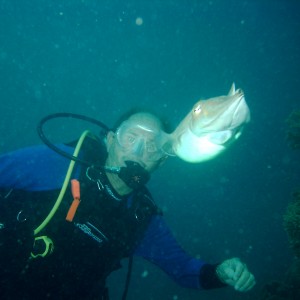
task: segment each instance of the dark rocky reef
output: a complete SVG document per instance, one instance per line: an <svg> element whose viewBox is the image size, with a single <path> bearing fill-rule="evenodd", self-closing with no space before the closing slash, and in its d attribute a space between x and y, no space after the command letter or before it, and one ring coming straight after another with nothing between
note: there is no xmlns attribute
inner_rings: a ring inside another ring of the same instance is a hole
<svg viewBox="0 0 300 300"><path fill-rule="evenodd" d="M285 213L283 216L283 225L288 237L288 240L295 257L291 266L283 277L282 281L275 281L265 284L261 292L261 300L300 300L300 186L297 191L293 193L293 199L288 205ZM293 149L300 150L300 110L294 110L289 116L286 121L288 126L286 136L288 145Z"/></svg>

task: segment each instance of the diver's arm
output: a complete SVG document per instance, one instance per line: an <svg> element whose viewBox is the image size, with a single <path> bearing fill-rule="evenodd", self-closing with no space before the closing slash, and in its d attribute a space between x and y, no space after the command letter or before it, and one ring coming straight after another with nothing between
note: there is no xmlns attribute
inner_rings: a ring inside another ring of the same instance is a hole
<svg viewBox="0 0 300 300"><path fill-rule="evenodd" d="M14 189L32 191L39 191L56 189L61 187L70 162L68 159L61 156L44 145L40 145L38 146L28 147L4 154L0 156L0 189ZM70 153L73 153L73 148L64 145L60 145L61 149Z"/></svg>
<svg viewBox="0 0 300 300"><path fill-rule="evenodd" d="M226 286L226 284L222 283L217 276L216 271L217 265L211 265L201 260L189 256L179 245L161 216L154 216L150 223L143 239L135 251L135 255L141 256L146 259L157 265L179 284L185 287L199 289L208 289Z"/></svg>

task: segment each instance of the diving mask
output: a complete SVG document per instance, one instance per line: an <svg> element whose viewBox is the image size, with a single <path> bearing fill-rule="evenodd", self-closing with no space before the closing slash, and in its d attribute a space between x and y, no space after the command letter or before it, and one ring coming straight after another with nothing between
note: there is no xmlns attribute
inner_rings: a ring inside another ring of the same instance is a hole
<svg viewBox="0 0 300 300"><path fill-rule="evenodd" d="M157 161L167 154L162 150L163 146L167 141L168 135L164 132L158 128L152 128L144 124L138 124L136 121L128 120L123 122L116 132L117 140L123 151L140 158L149 161Z"/></svg>

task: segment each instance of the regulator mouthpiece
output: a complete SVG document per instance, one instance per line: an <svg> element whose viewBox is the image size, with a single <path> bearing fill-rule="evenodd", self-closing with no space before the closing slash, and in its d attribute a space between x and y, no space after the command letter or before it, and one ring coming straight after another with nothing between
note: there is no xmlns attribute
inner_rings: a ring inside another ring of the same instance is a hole
<svg viewBox="0 0 300 300"><path fill-rule="evenodd" d="M139 164L133 161L125 161L126 167L121 167L118 176L125 182L127 186L133 189L137 189L146 184L150 178L150 174Z"/></svg>

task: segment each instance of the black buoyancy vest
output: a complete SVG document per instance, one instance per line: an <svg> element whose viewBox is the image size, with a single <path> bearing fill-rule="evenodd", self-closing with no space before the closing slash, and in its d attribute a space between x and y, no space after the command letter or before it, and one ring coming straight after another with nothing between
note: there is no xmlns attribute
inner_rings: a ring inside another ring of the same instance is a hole
<svg viewBox="0 0 300 300"><path fill-rule="evenodd" d="M43 258L31 259L19 278L19 288L23 300L28 293L28 300L33 296L50 299L64 299L69 296L78 299L92 299L90 295L99 286L104 286L106 278L111 272L119 267L121 259L129 256L142 238L152 216L160 212L145 187L125 197L119 197L110 184L105 174L99 174L98 180L90 180L86 175L86 168L82 169L80 180L81 186L81 202L71 223L65 220L72 199L71 192L67 191L61 205L51 221L40 234L49 236L54 241L54 251L50 256ZM41 220L42 212L47 213L50 207L49 202L53 204L59 191L51 191L47 192L29 193L28 198L36 204L31 207L35 212L35 218ZM41 206L46 207L46 212Z"/></svg>

